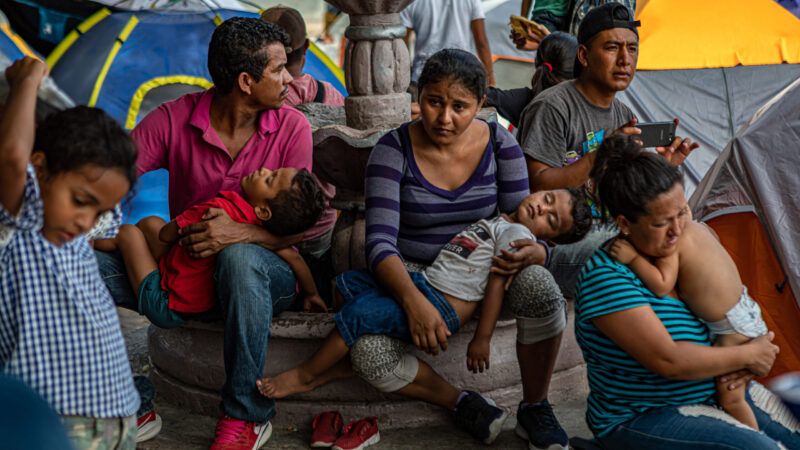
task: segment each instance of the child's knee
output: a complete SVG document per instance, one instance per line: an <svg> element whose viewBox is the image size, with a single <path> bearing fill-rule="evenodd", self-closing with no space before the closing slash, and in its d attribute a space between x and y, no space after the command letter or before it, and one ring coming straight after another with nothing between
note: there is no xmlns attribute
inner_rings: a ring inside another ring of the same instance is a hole
<svg viewBox="0 0 800 450"><path fill-rule="evenodd" d="M140 220L136 225L138 228L145 232L152 231L158 232L166 223L164 220L157 216L149 216Z"/></svg>

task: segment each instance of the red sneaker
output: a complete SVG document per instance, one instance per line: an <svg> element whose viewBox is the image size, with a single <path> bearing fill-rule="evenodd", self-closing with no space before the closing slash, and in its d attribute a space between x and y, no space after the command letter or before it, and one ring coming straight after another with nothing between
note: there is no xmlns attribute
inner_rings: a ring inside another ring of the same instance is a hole
<svg viewBox="0 0 800 450"><path fill-rule="evenodd" d="M254 422L248 422L226 416L222 416L219 420L216 427L216 436L210 450L256 450L263 446L271 436L272 430L271 423L258 424Z"/></svg>
<svg viewBox="0 0 800 450"><path fill-rule="evenodd" d="M137 417L137 431L136 442L142 442L154 438L160 431L162 427L162 418L152 409Z"/></svg>
<svg viewBox="0 0 800 450"><path fill-rule="evenodd" d="M312 420L312 426L311 447L331 447L342 433L343 423L342 415L337 411L327 411L317 414Z"/></svg>
<svg viewBox="0 0 800 450"><path fill-rule="evenodd" d="M344 428L342 436L336 440L332 448L334 450L359 450L379 442L380 438L376 417L371 417L348 423Z"/></svg>

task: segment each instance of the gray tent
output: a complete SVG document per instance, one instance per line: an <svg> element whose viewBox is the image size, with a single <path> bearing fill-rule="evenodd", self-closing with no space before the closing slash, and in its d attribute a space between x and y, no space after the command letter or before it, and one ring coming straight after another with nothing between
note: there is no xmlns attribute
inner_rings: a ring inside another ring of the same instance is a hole
<svg viewBox="0 0 800 450"><path fill-rule="evenodd" d="M737 129L749 119L759 106L763 104L800 76L800 64L775 64L758 66L738 66L729 68L638 71L630 87L617 97L629 106L641 122L664 121L678 117L681 121L678 131L679 135L688 136L700 143L702 147L691 155L686 165L687 190L690 194L734 135Z"/></svg>
<svg viewBox="0 0 800 450"><path fill-rule="evenodd" d="M800 111L800 78L762 107L737 133L710 169L691 197L690 202L696 219L706 220L726 214L747 211L754 211L768 235L788 282L797 297L800 292Z"/></svg>

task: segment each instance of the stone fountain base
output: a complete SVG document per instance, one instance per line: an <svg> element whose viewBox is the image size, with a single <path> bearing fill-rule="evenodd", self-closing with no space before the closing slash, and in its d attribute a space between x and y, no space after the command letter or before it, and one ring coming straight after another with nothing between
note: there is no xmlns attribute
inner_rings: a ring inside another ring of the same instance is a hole
<svg viewBox="0 0 800 450"><path fill-rule="evenodd" d="M216 416L220 413L220 397L218 392L224 382L221 323L190 322L187 326L169 330L149 327L149 351L154 367L151 377L157 388L158 398L195 413ZM313 414L327 410L339 410L347 418L377 416L383 428L400 428L449 423L449 414L441 409L421 402L407 400L399 396L378 392L358 377L335 382L311 392L278 401L278 414L272 422L277 425L307 426ZM449 340L449 351L434 357L417 351L415 355L427 361L446 379L457 386L482 392L495 400L498 404L513 408L521 398L521 387L515 351L516 326L514 319L499 322L492 343L492 366L488 373L474 375L466 370L466 348L473 335L477 321L472 321ZM296 365L313 353L334 325L331 314L284 313L273 321L265 375L274 375ZM587 394L585 371L581 355L573 334L572 317L570 313L570 322L565 333L551 385L550 400L555 403Z"/></svg>

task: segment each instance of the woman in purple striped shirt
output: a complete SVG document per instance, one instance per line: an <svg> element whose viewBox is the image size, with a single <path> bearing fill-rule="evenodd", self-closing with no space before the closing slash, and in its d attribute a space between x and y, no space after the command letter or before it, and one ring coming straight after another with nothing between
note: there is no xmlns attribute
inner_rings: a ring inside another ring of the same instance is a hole
<svg viewBox="0 0 800 450"><path fill-rule="evenodd" d="M486 95L486 71L471 53L450 49L441 51L428 60L419 79L421 118L384 135L372 151L366 173L366 248L368 263L375 280L404 308L415 346L431 354L447 349L448 328L439 312L414 285L408 272L431 263L445 244L465 228L478 220L513 211L528 194L528 177L523 153L512 135L502 127L476 119ZM503 274L517 274L505 298L518 321L517 353L523 377L524 399L520 406L520 434L538 441L539 437L566 445L566 437L545 399L562 332L566 324L565 301L552 277L542 266L547 256L541 247L529 241L516 241L516 252L497 257L493 271ZM404 352L402 343L385 337L368 336L359 340L351 351L355 371L380 390L420 399L453 410L458 423L483 440L495 411L481 396L469 394L450 385L427 364Z"/></svg>

